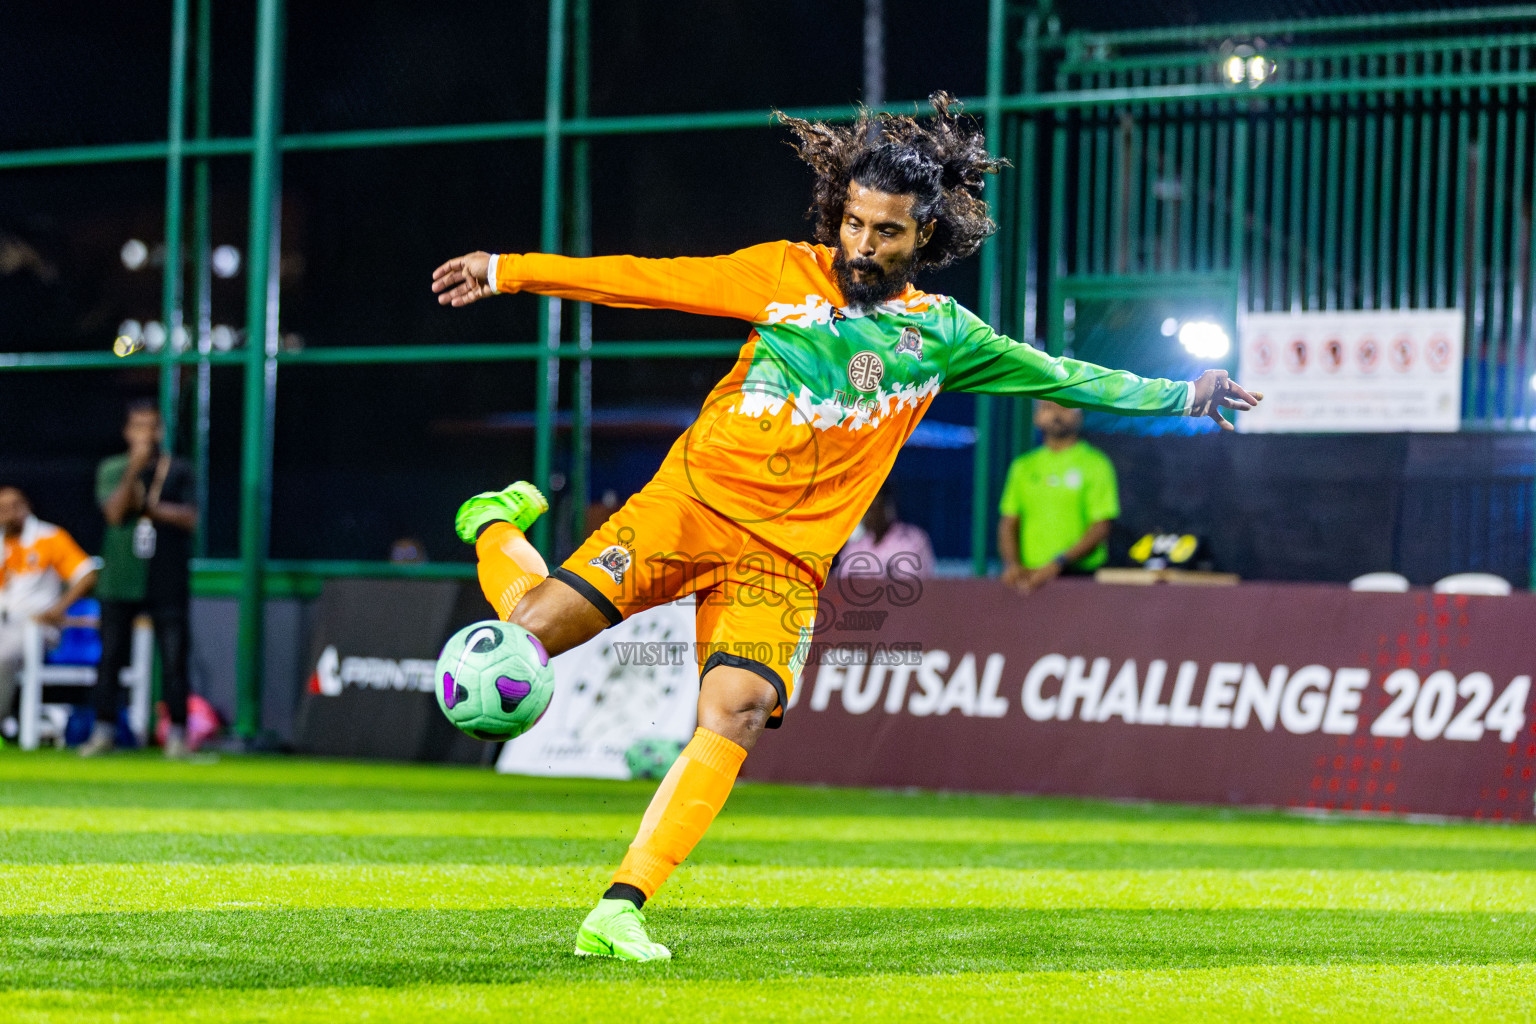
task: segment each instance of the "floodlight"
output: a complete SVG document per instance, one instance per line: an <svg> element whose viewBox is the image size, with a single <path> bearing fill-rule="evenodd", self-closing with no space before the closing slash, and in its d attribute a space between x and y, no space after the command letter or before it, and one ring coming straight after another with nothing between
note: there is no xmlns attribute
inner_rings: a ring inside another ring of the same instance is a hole
<svg viewBox="0 0 1536 1024"><path fill-rule="evenodd" d="M146 244L141 240L134 238L124 243L120 251L120 258L125 268L131 271L139 270L148 262L149 250Z"/></svg>
<svg viewBox="0 0 1536 1024"><path fill-rule="evenodd" d="M1230 350L1230 339L1223 327L1211 321L1191 321L1183 324L1178 331L1178 337L1181 344L1190 354L1203 359L1218 359L1226 356Z"/></svg>
<svg viewBox="0 0 1536 1024"><path fill-rule="evenodd" d="M216 247L211 254L211 265L213 274L222 279L229 279L238 274L241 264L241 253L235 246L226 244Z"/></svg>

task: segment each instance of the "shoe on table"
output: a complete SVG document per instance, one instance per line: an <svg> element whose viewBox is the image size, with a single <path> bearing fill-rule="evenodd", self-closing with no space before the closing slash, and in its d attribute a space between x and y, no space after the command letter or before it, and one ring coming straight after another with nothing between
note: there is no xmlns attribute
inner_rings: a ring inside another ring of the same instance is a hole
<svg viewBox="0 0 1536 1024"><path fill-rule="evenodd" d="M502 491L482 492L465 501L456 512L455 525L457 534L465 543L474 544L484 527L494 522L505 521L525 531L548 509L548 501L532 483L517 480Z"/></svg>
<svg viewBox="0 0 1536 1024"><path fill-rule="evenodd" d="M184 726L170 725L167 730L167 734L163 746L163 754L165 758L178 760L187 758L189 754L189 749L186 742Z"/></svg>
<svg viewBox="0 0 1536 1024"><path fill-rule="evenodd" d="M78 752L81 757L92 757L111 752L115 747L115 727L109 724L99 723L94 726L90 737L78 747Z"/></svg>
<svg viewBox="0 0 1536 1024"><path fill-rule="evenodd" d="M633 903L625 899L601 899L580 927L574 953L579 956L605 956L636 962L671 958L671 951L666 947L650 940L645 930L645 916Z"/></svg>

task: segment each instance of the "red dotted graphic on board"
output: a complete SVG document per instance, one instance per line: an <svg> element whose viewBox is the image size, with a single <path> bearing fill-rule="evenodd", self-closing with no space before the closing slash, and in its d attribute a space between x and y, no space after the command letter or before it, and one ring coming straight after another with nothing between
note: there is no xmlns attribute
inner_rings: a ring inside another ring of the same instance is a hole
<svg viewBox="0 0 1536 1024"><path fill-rule="evenodd" d="M1309 784L1313 797L1304 804L1310 809L1392 813L1398 786L1397 774L1403 766L1398 755L1404 747L1404 740L1359 735L1335 737L1334 753L1318 755L1313 764L1317 770Z"/></svg>
<svg viewBox="0 0 1536 1024"><path fill-rule="evenodd" d="M1313 757L1313 773L1300 796L1289 800L1291 806L1311 809L1403 814L1426 808L1414 805L1414 794L1427 783L1421 775L1432 767L1413 754L1427 744L1453 743L1461 747L1463 741L1421 740L1412 733L1402 738L1370 735L1371 726L1397 697L1386 692L1385 681L1398 669L1412 669L1421 681L1437 670L1453 671L1458 678L1475 668L1460 651L1471 646L1471 627L1478 601L1466 595L1413 594L1413 609L1396 630L1378 633L1373 651L1366 636L1358 663L1371 669L1372 681L1361 706L1359 735L1327 738L1327 750ZM1536 787L1536 722L1532 722L1516 743L1503 744L1503 757L1494 776L1464 795L1476 818L1504 821L1531 820ZM1494 751L1483 748L1476 757L1479 764L1487 764ZM1499 742L1496 732L1476 743ZM1536 706L1530 706L1527 713L1536 720ZM1413 765L1423 765L1416 778ZM1501 688L1508 680L1495 681Z"/></svg>
<svg viewBox="0 0 1536 1024"><path fill-rule="evenodd" d="M1474 818L1499 821L1523 820L1525 810L1531 807L1536 777L1536 742L1530 742L1536 735L1536 724L1532 724L1527 734L1505 745L1503 764L1495 779L1481 788L1479 795L1481 805L1474 813Z"/></svg>

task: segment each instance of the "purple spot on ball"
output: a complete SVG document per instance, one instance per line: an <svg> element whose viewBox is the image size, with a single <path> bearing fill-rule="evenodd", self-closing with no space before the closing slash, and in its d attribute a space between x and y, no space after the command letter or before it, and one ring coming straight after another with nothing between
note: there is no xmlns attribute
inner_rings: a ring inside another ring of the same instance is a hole
<svg viewBox="0 0 1536 1024"><path fill-rule="evenodd" d="M457 703L457 699L456 688L451 674L445 671L443 677L443 696L445 705L448 709L452 709Z"/></svg>
<svg viewBox="0 0 1536 1024"><path fill-rule="evenodd" d="M547 667L549 658L546 650L538 638L530 633L527 638L534 648L538 655L542 666Z"/></svg>
<svg viewBox="0 0 1536 1024"><path fill-rule="evenodd" d="M501 676L495 681L495 687L500 696L503 710L510 713L533 690L530 683Z"/></svg>

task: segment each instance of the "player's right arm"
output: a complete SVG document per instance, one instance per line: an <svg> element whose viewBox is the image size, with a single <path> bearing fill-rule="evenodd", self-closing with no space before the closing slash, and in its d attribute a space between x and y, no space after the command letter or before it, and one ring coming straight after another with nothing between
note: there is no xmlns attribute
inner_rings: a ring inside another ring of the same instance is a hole
<svg viewBox="0 0 1536 1024"><path fill-rule="evenodd" d="M722 256L655 259L627 256L575 258L541 253L494 255L479 251L447 262L434 271L432 287L441 305L463 306L494 294L525 291L580 301L635 308L657 308L758 321L777 291L789 245L785 242L764 243Z"/></svg>

